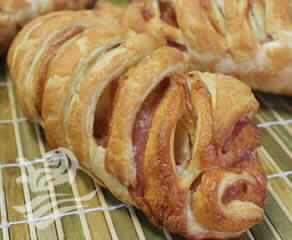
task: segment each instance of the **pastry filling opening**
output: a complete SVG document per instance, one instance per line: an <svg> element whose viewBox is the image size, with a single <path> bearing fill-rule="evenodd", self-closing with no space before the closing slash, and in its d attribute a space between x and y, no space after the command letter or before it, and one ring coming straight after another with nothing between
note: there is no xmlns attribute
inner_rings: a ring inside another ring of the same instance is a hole
<svg viewBox="0 0 292 240"><path fill-rule="evenodd" d="M94 123L93 131L93 135L98 145L104 146L105 148L108 140L108 135L109 125L112 114L115 94L118 87L119 79L115 79L105 88L102 94L99 99L96 107Z"/></svg>
<svg viewBox="0 0 292 240"><path fill-rule="evenodd" d="M184 119L180 119L177 123L175 131L174 140L174 152L175 162L177 166L178 175L181 175L181 173L183 169L191 158L192 147L191 138L187 130L187 127L184 121Z"/></svg>
<svg viewBox="0 0 292 240"><path fill-rule="evenodd" d="M196 192L199 188L200 184L201 184L203 175L205 172L202 172L193 182L191 185L190 190L191 194L192 193Z"/></svg>
<svg viewBox="0 0 292 240"><path fill-rule="evenodd" d="M236 123L231 134L225 141L223 145L219 154L226 167L235 167L242 162L243 162L252 158L253 154L260 143L260 136L259 132L257 128L247 117L243 117Z"/></svg>
<svg viewBox="0 0 292 240"><path fill-rule="evenodd" d="M178 25L176 15L175 9L173 8L169 2L165 1L159 1L159 5L161 14L161 19L165 22L170 25L178 28Z"/></svg>
<svg viewBox="0 0 292 240"><path fill-rule="evenodd" d="M86 9L90 9L94 8L97 4L97 0L90 0L90 1L86 3L85 8Z"/></svg>
<svg viewBox="0 0 292 240"><path fill-rule="evenodd" d="M231 202L231 201L238 200L244 201L245 197L246 199L246 195L248 192L248 184L244 181L241 180L236 182L230 186L225 190L221 200L223 204L227 204Z"/></svg>
<svg viewBox="0 0 292 240"><path fill-rule="evenodd" d="M144 155L147 141L150 128L151 128L154 115L158 108L170 84L170 80L166 77L152 92L146 99L137 115L132 133L132 140L134 147L135 151L135 155L134 157L136 162L137 176L137 185L135 190L138 195L143 195L144 190L144 186L143 182L144 178L143 172L143 167Z"/></svg>
<svg viewBox="0 0 292 240"><path fill-rule="evenodd" d="M84 31L86 29L82 26L76 26L69 30L62 36L56 39L50 46L46 52L46 54L42 60L40 64L38 76L38 81L39 85L37 90L39 93L38 99L39 101L36 106L39 113L41 113L42 100L43 96L44 89L45 83L49 69L49 66L52 60L56 55L59 48L63 46L66 42Z"/></svg>
<svg viewBox="0 0 292 240"><path fill-rule="evenodd" d="M167 45L170 47L173 47L179 49L177 50L185 51L187 50L186 46L177 42L173 40L168 39L167 41Z"/></svg>
<svg viewBox="0 0 292 240"><path fill-rule="evenodd" d="M93 135L96 142L99 145L106 147L108 139L108 134L109 126L112 114L115 94L117 89L118 89L119 83L119 82L122 78L122 76L120 76L110 82L103 91L100 97L96 106L94 123L93 130ZM121 44L122 43L117 43L105 51L109 52L114 49L118 48Z"/></svg>
<svg viewBox="0 0 292 240"><path fill-rule="evenodd" d="M247 117L243 117L245 118L241 118L235 125L234 128L230 137L228 137L224 144L222 149L222 153L227 153L231 148L231 146L234 140L240 133L245 126L249 123L249 119Z"/></svg>

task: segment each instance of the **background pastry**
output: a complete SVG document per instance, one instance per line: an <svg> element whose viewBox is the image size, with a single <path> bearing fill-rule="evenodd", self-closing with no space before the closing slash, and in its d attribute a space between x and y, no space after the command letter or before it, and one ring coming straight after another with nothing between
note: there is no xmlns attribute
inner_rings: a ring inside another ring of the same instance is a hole
<svg viewBox="0 0 292 240"><path fill-rule="evenodd" d="M0 0L0 54L7 50L16 34L22 27L32 19L38 16L43 15L50 12L67 9L77 10L80 9L90 8L94 7L96 0L53 0L45 1L37 0L33 1L25 0Z"/></svg>
<svg viewBox="0 0 292 240"><path fill-rule="evenodd" d="M208 1L179 0L171 2L175 10L178 24L184 35L185 43L189 50L189 52L202 66L204 70L215 72L221 72L235 76L248 84L252 87L259 90L279 94L292 95L292 85L291 74L292 64L291 31L292 27L291 14L291 5L289 1L281 1L281 5L277 0L261 1Z"/></svg>
<svg viewBox="0 0 292 240"><path fill-rule="evenodd" d="M194 69L202 71L219 72L234 76L243 81L253 88L261 91L292 96L292 82L291 78L292 60L291 34L292 24L291 18L292 14L291 4L288 0L282 1L280 5L277 0L261 1L252 1L242 0L238 1L220 0L153 0L141 1L137 0L126 9L120 17L120 22L136 31L144 30L154 34L163 35L172 44L182 49L186 49L192 58Z"/></svg>

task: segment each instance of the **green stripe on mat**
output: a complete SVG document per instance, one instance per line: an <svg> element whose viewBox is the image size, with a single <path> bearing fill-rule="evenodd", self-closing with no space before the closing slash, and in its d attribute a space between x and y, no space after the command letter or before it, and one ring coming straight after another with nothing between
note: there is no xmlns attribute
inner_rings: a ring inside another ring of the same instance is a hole
<svg viewBox="0 0 292 240"><path fill-rule="evenodd" d="M265 221L264 223L260 224L259 224L255 226L250 230L253 235L255 239L260 240L278 240L275 237L275 236L271 230L271 229L267 224Z"/></svg>
<svg viewBox="0 0 292 240"><path fill-rule="evenodd" d="M136 210L136 213L138 218L141 223L143 230L147 240L162 240L166 239L164 234L162 230L155 227L154 227L140 210Z"/></svg>
<svg viewBox="0 0 292 240"><path fill-rule="evenodd" d="M70 209L73 207L72 211L77 210L77 205L75 201L73 201L65 202L64 199L68 198L72 198L72 200L74 200L74 196L71 185L68 183L63 183L65 184L59 184L54 186L58 205L58 209L61 211L59 212L68 211L65 209L70 208ZM69 239L85 239L81 223L80 216L78 215L74 215L70 216L67 216L62 218L61 220L66 238ZM41 129L41 138L43 143L45 147L46 152L50 151L51 150L46 143L43 131ZM69 182L68 175L63 176L67 177L67 181ZM64 197L63 194L67 194L68 197Z"/></svg>
<svg viewBox="0 0 292 240"><path fill-rule="evenodd" d="M2 170L3 180L3 187L5 196L7 211L8 221L19 221L24 220L28 217L26 215L15 210L14 206L24 206L25 204L24 195L22 185L15 181L21 176L20 168L8 168ZM5 139L5 141L2 141L0 145L0 160L1 164L6 164L15 162L17 158L17 151L15 139L14 129L12 124L0 124L0 128L1 138ZM10 227L9 231L12 239L29 239L29 228L25 225L17 225L19 226Z"/></svg>
<svg viewBox="0 0 292 240"><path fill-rule="evenodd" d="M133 239L133 240L138 239L133 222L126 207L116 209L110 212L114 227L118 236L120 240L124 240ZM105 190L104 191L104 195L107 203L109 207L114 206L121 204L121 202L114 197L109 191Z"/></svg>
<svg viewBox="0 0 292 240"><path fill-rule="evenodd" d="M106 222L105 217L102 211L96 211L98 212L94 212L86 214L86 216L90 233L93 240L95 239L110 240L111 240L111 235ZM86 174L80 170L78 170L76 178L76 182L78 186L80 197L85 196L92 193L94 191L96 191L95 186L92 179ZM98 198L96 197L97 193L96 192L95 197L85 201L82 201L82 204L85 209L88 208L92 208L101 207L101 204Z"/></svg>
<svg viewBox="0 0 292 240"><path fill-rule="evenodd" d="M277 230L282 239L289 240L291 240L292 232L292 224L284 212L279 206L279 205L270 192L268 192L266 202L265 211L269 219Z"/></svg>
<svg viewBox="0 0 292 240"><path fill-rule="evenodd" d="M281 144L286 146L288 148L285 141L284 143L280 136L276 134L272 127L268 127L264 128L260 128L262 144L268 152L272 157L273 159L279 166L283 171L287 171L292 170L292 161L289 161L290 158L289 153L285 152L282 147ZM256 123L259 124L265 122L265 119L259 114L256 118ZM276 139L271 135L273 132L277 137L279 139Z"/></svg>

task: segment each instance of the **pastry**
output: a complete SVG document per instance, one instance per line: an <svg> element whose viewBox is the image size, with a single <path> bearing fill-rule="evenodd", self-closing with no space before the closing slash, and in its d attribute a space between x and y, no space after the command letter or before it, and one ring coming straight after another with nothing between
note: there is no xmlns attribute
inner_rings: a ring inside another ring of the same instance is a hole
<svg viewBox="0 0 292 240"><path fill-rule="evenodd" d="M185 43L188 48L191 55L200 62L206 71L219 72L230 74L237 77L255 89L276 94L292 95L292 82L291 78L292 60L292 48L290 43L292 39L290 32L292 28L291 13L291 7L289 1L281 1L281 5L277 0L263 1L240 1L240 3L233 1L222 1L176 0L174 6L177 16L177 22L184 35Z"/></svg>
<svg viewBox="0 0 292 240"><path fill-rule="evenodd" d="M171 44L189 52L193 62L193 69L203 71L218 72L234 76L245 82L254 89L270 93L292 96L292 83L291 76L292 62L291 31L292 27L291 14L291 3L287 0L281 1L281 5L277 0L265 1L253 1L243 0L239 1L219 0L137 0L127 8L120 17L120 21L135 30L144 30L152 33L163 35Z"/></svg>
<svg viewBox="0 0 292 240"><path fill-rule="evenodd" d="M49 145L54 148L63 147L71 149L84 169L101 185L111 191L117 198L142 210L152 223L159 227L166 227L169 231L180 234L190 239L221 239L237 237L252 226L262 221L264 216L264 203L267 181L262 168L257 160L256 149L260 143L258 130L251 120L257 111L259 106L249 87L235 78L219 74L189 72L191 64L188 54L173 47L169 47L164 38L146 33L136 33L120 25L117 20L106 15L101 16L98 12L81 11L77 13L72 12L54 13L35 19L19 33L8 53L8 64L11 76L17 91L17 96L27 117L41 124L45 130Z"/></svg>
<svg viewBox="0 0 292 240"><path fill-rule="evenodd" d="M32 19L40 15L59 10L70 9L75 10L94 7L96 0L54 0L44 1L38 0L34 1L24 0L0 0L0 54L7 50L16 34L22 27Z"/></svg>

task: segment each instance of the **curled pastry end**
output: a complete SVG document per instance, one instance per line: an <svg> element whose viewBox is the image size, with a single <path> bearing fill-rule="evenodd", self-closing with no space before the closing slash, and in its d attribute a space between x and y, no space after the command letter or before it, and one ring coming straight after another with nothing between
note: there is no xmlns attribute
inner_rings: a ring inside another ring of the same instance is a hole
<svg viewBox="0 0 292 240"><path fill-rule="evenodd" d="M222 169L214 169L202 175L201 182L192 196L192 211L199 223L210 230L221 232L241 232L246 230L255 224L260 223L264 218L263 202L265 191L265 187L250 175L246 172L236 173ZM257 189L255 196L255 189ZM261 197L256 195L263 195Z"/></svg>

